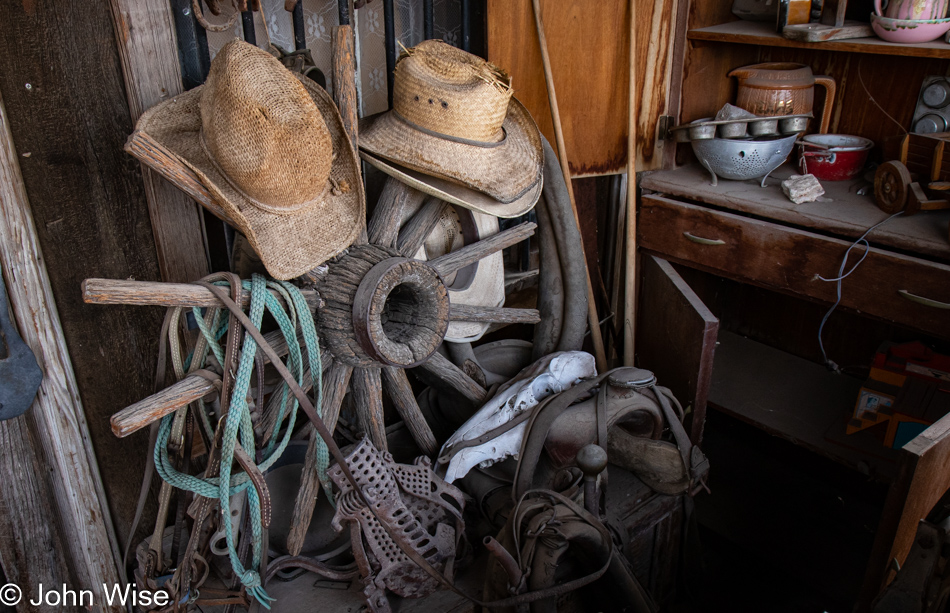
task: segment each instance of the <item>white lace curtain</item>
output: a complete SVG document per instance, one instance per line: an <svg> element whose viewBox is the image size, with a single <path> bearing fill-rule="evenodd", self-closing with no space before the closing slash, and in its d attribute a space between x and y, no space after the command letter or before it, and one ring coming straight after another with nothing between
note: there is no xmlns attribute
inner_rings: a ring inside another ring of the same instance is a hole
<svg viewBox="0 0 950 613"><path fill-rule="evenodd" d="M361 116L369 115L386 110L388 106L387 97L385 36L382 0L372 0L358 10L350 10L357 40L357 57L359 77ZM332 92L331 29L338 24L337 0L302 0L307 45L317 66L327 77L327 88ZM423 41L423 0L394 0L396 40L407 48ZM284 9L284 0L261 0L271 42L289 51L294 49L292 15ZM460 38L460 0L434 0L434 36L458 47ZM207 32L211 57L231 38L243 36L241 21L237 20L236 25L228 32ZM263 20L257 12L255 18L257 44L263 47L266 43Z"/></svg>

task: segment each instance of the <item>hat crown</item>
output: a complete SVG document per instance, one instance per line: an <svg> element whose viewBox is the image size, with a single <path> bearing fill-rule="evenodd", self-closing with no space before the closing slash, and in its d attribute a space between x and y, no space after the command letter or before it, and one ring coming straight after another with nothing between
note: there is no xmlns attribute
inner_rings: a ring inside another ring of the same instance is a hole
<svg viewBox="0 0 950 613"><path fill-rule="evenodd" d="M302 84L274 57L255 46L236 40L224 46L215 57L201 95L200 108L203 146L230 183L261 208L277 213L292 212L311 203L323 194L330 176L333 154L332 140L322 114Z"/></svg>
<svg viewBox="0 0 950 613"><path fill-rule="evenodd" d="M502 126L506 117L511 95L511 80L508 74L485 60L437 40L427 40L404 52L395 68L393 107L403 118L419 126L437 133L463 139L484 142L497 142L503 137Z"/></svg>

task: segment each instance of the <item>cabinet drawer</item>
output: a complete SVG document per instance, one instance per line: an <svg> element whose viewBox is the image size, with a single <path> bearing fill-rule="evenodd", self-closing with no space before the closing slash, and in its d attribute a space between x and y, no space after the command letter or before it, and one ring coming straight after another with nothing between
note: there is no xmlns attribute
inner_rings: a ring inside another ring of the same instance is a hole
<svg viewBox="0 0 950 613"><path fill-rule="evenodd" d="M638 242L641 248L671 260L737 280L830 303L836 300L836 283L822 281L817 277L837 278L842 257L851 243L768 222L739 216L654 195L644 195L639 216ZM950 338L950 266L872 248L860 266L843 281L841 306L911 327L942 338ZM861 258L865 248L858 246L852 250L845 272Z"/></svg>

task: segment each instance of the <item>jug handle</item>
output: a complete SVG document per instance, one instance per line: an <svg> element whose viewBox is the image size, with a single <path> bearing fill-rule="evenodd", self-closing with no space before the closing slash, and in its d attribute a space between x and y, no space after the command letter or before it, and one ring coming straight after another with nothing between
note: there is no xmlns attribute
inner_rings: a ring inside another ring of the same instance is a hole
<svg viewBox="0 0 950 613"><path fill-rule="evenodd" d="M882 0L874 0L874 10L876 15L880 17L883 16L882 4Z"/></svg>
<svg viewBox="0 0 950 613"><path fill-rule="evenodd" d="M816 85L823 86L826 90L825 100L822 111L819 133L823 134L827 134L830 124L831 114L836 92L836 84L833 78L826 76L814 76Z"/></svg>

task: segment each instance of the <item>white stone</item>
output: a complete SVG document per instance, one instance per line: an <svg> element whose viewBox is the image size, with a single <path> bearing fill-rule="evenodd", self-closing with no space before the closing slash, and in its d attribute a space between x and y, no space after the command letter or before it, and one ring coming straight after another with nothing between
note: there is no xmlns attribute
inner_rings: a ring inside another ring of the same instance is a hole
<svg viewBox="0 0 950 613"><path fill-rule="evenodd" d="M793 174L781 184L783 192L793 203L798 204L815 201L824 194L824 190L818 180L811 174L801 175Z"/></svg>

